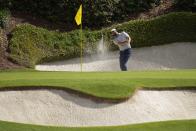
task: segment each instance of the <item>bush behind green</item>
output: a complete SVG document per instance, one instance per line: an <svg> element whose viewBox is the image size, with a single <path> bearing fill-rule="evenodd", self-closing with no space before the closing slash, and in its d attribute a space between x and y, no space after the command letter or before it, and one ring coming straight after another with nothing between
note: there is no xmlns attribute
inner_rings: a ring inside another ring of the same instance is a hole
<svg viewBox="0 0 196 131"><path fill-rule="evenodd" d="M84 30L83 34L84 54L91 54L96 52L97 45L97 41L101 38L101 33L103 33L108 47L111 51L118 48L112 44L111 39L110 32L111 28L116 28L121 31L125 31L129 33L132 38L132 47L139 47L157 45L175 42L192 42L196 41L196 13L183 13L173 13L155 18L150 20L136 20L117 25L113 25L112 27L104 29L97 31ZM17 27L13 32L9 47L10 49L10 58L20 64L24 65L28 67L33 67L35 64L53 60L62 59L66 59L80 56L80 30L76 30L66 33L54 32L50 31L27 24ZM91 50L90 52L87 50Z"/></svg>
<svg viewBox="0 0 196 131"><path fill-rule="evenodd" d="M157 45L175 42L192 42L196 41L196 13L187 13L181 12L183 13L173 13L155 18L151 20L140 20L132 21L125 23L121 25L114 26L114 28L116 28L123 31L123 30L128 32L132 38L133 40L132 46L135 47L139 47Z"/></svg>
<svg viewBox="0 0 196 131"><path fill-rule="evenodd" d="M24 24L19 26L13 31L11 40L10 41L10 45L9 47L12 60L22 65L24 65L28 67L32 67L36 64L41 62L54 60L61 59L66 59L76 57L80 55L80 45L81 43L80 30L70 31L72 32L66 33L61 33L47 30L42 28L38 28L32 25L28 24ZM87 31L83 31L84 36L83 37L83 43L86 43L88 38L88 43L93 43L89 45L94 47L96 45L93 45L97 40L99 37L97 32L92 32L85 30ZM85 49L85 44L84 47Z"/></svg>

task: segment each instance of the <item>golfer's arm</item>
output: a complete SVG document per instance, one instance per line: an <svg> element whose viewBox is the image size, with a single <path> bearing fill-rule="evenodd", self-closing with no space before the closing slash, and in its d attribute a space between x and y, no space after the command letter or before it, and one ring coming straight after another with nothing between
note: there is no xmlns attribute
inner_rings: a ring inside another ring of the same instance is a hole
<svg viewBox="0 0 196 131"><path fill-rule="evenodd" d="M128 41L129 43L131 39L129 38L131 37L127 37L125 41L121 42L118 42L119 45L123 45L128 43Z"/></svg>

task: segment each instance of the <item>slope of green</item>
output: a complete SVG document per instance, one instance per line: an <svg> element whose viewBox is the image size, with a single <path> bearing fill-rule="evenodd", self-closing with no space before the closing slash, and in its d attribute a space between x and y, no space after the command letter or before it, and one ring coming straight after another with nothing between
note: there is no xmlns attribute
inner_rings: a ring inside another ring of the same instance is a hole
<svg viewBox="0 0 196 131"><path fill-rule="evenodd" d="M158 122L141 124L129 125L123 126L105 127L94 127L76 128L58 127L40 126L13 123L0 121L0 131L195 131L196 129L196 120L182 120L180 121L174 121Z"/></svg>
<svg viewBox="0 0 196 131"><path fill-rule="evenodd" d="M84 30L83 34L84 54L89 54L96 53L97 42L101 37L101 33L104 33L104 38L107 42L109 48L114 50L116 46L111 43L110 35L110 30L115 27L121 31L123 30L129 33L133 40L132 45L133 47L137 47L157 45L175 42L196 42L196 13L187 13L173 13L148 20L136 20L116 25L106 29L95 31ZM40 28L27 24L16 27L16 28L12 33L12 37L10 41L10 58L16 62L22 65L29 67L34 67L35 64L53 60L62 59L66 59L74 57L78 57L80 54L80 30L76 30L66 33L55 32Z"/></svg>
<svg viewBox="0 0 196 131"><path fill-rule="evenodd" d="M74 90L97 97L111 99L123 99L127 98L133 94L137 88L164 89L173 89L180 88L178 89L187 88L192 88L196 87L196 70L176 70L174 71L143 71L121 72L82 72L84 73L76 72L48 72L26 71L1 71L0 76L0 88L9 87L21 87L25 88L32 87L42 87L46 86L53 87L57 87L61 89L70 89Z"/></svg>

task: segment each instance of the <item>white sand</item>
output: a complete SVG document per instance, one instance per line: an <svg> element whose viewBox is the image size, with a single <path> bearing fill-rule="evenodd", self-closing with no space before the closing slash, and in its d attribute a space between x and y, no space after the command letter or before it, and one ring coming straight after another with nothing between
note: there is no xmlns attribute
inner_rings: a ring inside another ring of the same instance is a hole
<svg viewBox="0 0 196 131"><path fill-rule="evenodd" d="M196 43L175 43L171 44L165 45L140 48L133 49L131 59L130 59L128 64L129 70L156 70L181 69L196 68ZM88 57L84 58L83 70L86 71L118 71L120 70L119 65L119 53L120 52L116 51L115 52L111 52L107 54ZM80 71L80 61L79 57L74 59L56 62L46 63L41 65L37 65L35 68L36 70L49 71Z"/></svg>
<svg viewBox="0 0 196 131"><path fill-rule="evenodd" d="M75 95L71 95L63 91L57 90L30 90L28 91L8 91L0 92L0 120L13 121L17 122L26 123L48 125L73 126L98 126L119 125L148 122L155 121L172 120L183 119L196 119L196 91L149 91L141 90L136 93L132 98L125 102L117 104L100 103L96 103L88 99L80 98Z"/></svg>

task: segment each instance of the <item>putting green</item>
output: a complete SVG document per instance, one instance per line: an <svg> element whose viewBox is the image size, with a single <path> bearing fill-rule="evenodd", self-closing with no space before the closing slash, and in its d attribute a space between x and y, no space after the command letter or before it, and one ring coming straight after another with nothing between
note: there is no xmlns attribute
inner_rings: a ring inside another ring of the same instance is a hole
<svg viewBox="0 0 196 131"><path fill-rule="evenodd" d="M0 71L0 88L10 87L15 88L15 87L22 88L20 87L27 88L32 87L36 88L49 86L53 88L68 89L74 90L97 97L111 99L125 99L133 95L136 89L142 88L149 89L158 89L156 90L165 89L182 89L182 88L186 89L195 88L196 86L196 70L182 70L160 71L142 71L120 72L82 72L84 73L78 72L41 72L30 70L32 71L26 70L21 71L19 70L15 71Z"/></svg>

